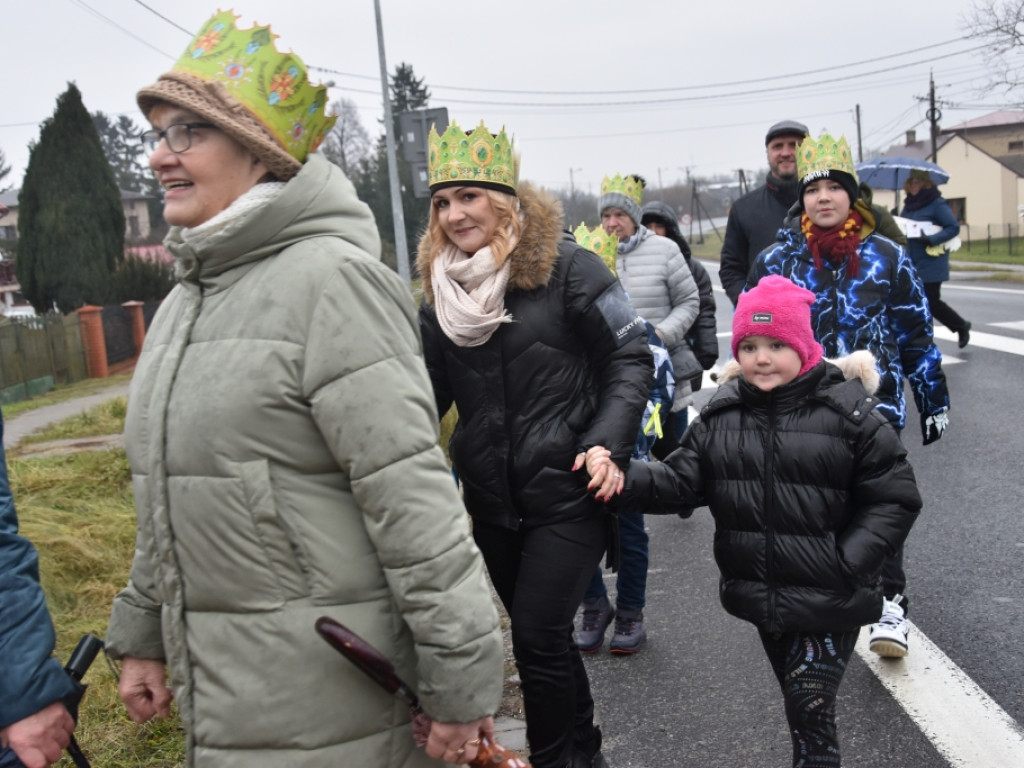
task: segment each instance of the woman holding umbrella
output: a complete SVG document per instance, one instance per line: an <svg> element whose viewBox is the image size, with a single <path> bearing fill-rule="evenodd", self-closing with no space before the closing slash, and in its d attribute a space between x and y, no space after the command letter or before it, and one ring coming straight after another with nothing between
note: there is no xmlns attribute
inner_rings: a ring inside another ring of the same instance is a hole
<svg viewBox="0 0 1024 768"><path fill-rule="evenodd" d="M906 195L901 217L936 225L941 228L932 234L908 235L908 252L923 283L925 292L933 317L958 334L958 346L963 349L969 342L971 324L941 299L941 283L949 279L949 249L944 245L958 235L960 226L948 203L944 200L927 170L913 169L903 187Z"/></svg>

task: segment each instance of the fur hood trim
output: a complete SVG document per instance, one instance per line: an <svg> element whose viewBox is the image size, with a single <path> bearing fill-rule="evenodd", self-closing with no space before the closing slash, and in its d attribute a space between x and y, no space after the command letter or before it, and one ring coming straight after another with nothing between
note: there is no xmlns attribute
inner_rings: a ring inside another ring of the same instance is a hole
<svg viewBox="0 0 1024 768"><path fill-rule="evenodd" d="M520 213L524 223L522 237L509 257L511 267L507 290L519 290L530 291L546 285L550 278L558 255L558 246L562 239L563 213L561 204L553 195L527 182L520 182L517 195L520 203ZM416 267L421 278L425 301L433 305L434 294L432 286L430 244L429 233L424 233L420 240Z"/></svg>
<svg viewBox="0 0 1024 768"><path fill-rule="evenodd" d="M825 362L833 364L841 370L847 380L860 379L868 395L873 395L877 390L880 383L880 376L877 370L875 357L868 350L858 350L843 358L832 359L824 358ZM741 369L739 363L734 359L730 359L723 367L716 379L718 384L722 385L733 379L741 378Z"/></svg>

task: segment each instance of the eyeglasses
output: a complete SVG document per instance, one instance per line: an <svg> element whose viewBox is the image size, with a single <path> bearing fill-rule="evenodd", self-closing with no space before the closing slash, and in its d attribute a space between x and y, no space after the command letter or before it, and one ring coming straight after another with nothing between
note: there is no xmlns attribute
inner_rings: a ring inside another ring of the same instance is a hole
<svg viewBox="0 0 1024 768"><path fill-rule="evenodd" d="M151 155L162 140L166 139L168 147L173 153L181 153L187 151L191 146L194 130L200 128L216 128L214 124L206 122L184 122L171 124L161 131L153 129L142 132L139 137L146 154Z"/></svg>

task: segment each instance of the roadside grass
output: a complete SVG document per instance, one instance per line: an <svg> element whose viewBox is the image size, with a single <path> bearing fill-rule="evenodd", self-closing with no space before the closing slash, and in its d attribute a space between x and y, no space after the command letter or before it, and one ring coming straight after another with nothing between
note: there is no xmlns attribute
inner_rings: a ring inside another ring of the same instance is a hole
<svg viewBox="0 0 1024 768"><path fill-rule="evenodd" d="M111 387L126 383L131 379L131 372L103 378L91 378L70 384L60 385L46 393L25 400L3 405L2 410L5 421L24 412L71 399L95 394Z"/></svg>
<svg viewBox="0 0 1024 768"><path fill-rule="evenodd" d="M8 454L8 471L20 521L20 532L34 543L39 553L41 579L57 634L57 657L64 663L84 633L105 637L113 598L127 583L135 546L136 523L130 469L123 448L35 458L19 458L13 451ZM101 652L84 679L89 687L82 703L75 737L93 765L105 768L178 768L185 760L184 736L178 717L139 725L130 722L118 695L115 674ZM34 442L122 433L127 398L119 397L55 424L29 438ZM458 414L453 407L441 422L441 445L446 448ZM518 696L508 696L511 711L520 706ZM71 764L65 756L60 765Z"/></svg>
<svg viewBox="0 0 1024 768"><path fill-rule="evenodd" d="M135 544L135 518L129 466L124 451L118 449L27 459L8 457L11 486L19 515L21 532L35 544L39 552L41 578L57 634L57 655L64 663L83 634L90 632L104 638L114 595L126 584ZM93 765L109 768L175 768L184 762L184 741L178 718L138 726L129 720L117 694L115 677L101 654L84 678L89 687L82 703L76 737Z"/></svg>
<svg viewBox="0 0 1024 768"><path fill-rule="evenodd" d="M96 437L122 433L127 405L127 397L121 396L111 399L89 410L50 425L22 439L21 443L25 444L46 442L66 439Z"/></svg>

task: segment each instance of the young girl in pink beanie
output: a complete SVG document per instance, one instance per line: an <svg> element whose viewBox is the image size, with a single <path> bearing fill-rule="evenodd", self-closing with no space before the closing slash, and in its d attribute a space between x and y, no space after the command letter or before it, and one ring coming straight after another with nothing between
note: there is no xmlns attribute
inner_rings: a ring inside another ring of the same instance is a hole
<svg viewBox="0 0 1024 768"><path fill-rule="evenodd" d="M815 294L780 276L768 276L739 298L733 324L732 360L722 371L719 388L684 435L680 447L660 463L631 462L623 491L613 503L654 513L682 513L707 504L716 521L714 554L721 573L720 596L726 611L755 625L781 688L792 739L794 767L815 768L840 765L835 715L837 691L862 626L876 621L882 612L881 566L905 539L922 505L915 478L895 428L875 408L878 377L871 354L863 350L838 361L825 360L811 330L810 309ZM615 472L603 450L592 449L586 458L592 487L600 489L604 472Z"/></svg>

